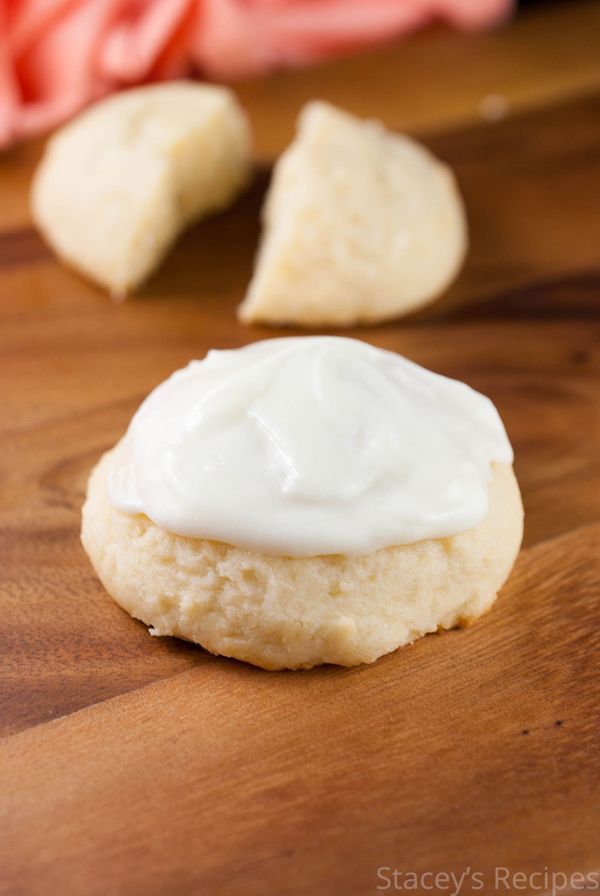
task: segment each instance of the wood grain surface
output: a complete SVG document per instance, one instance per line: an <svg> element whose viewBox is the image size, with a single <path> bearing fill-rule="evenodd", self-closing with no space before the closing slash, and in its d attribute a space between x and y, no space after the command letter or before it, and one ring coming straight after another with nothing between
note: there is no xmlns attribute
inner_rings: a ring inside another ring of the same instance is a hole
<svg viewBox="0 0 600 896"><path fill-rule="evenodd" d="M259 168L253 187L231 210L190 230L140 295L119 306L57 262L29 224L27 186L41 146L25 145L0 158L0 433L0 892L9 896L244 894L377 894L377 869L482 873L485 893L492 893L496 865L530 873L548 868L569 872L600 872L600 449L600 5L580 2L535 8L500 32L477 36L432 33L358 58L239 85L257 133ZM104 594L79 544L79 516L87 475L100 454L117 440L143 396L171 371L212 347L233 347L274 334L265 328L241 328L233 314L250 276L259 233L258 217L273 158L291 136L294 115L305 98L328 97L354 111L381 115L389 126L418 133L457 173L469 214L472 248L463 273L444 299L406 320L349 333L480 388L497 403L513 442L526 511L525 543L515 571L492 611L471 629L429 637L368 667L271 674L213 656L173 639L151 638ZM506 97L508 115L494 123L481 119L479 101L490 91Z"/></svg>

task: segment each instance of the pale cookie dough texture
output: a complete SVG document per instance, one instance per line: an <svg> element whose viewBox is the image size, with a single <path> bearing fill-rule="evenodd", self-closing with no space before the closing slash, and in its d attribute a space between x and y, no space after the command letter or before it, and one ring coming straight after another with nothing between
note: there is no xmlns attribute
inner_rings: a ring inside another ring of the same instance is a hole
<svg viewBox="0 0 600 896"><path fill-rule="evenodd" d="M145 280L160 263L179 233L194 220L228 205L246 183L250 169L250 136L246 119L232 92L224 88L187 82L172 83L133 89L103 100L57 132L50 140L34 180L32 192L32 213L36 224L60 258L121 298Z"/></svg>
<svg viewBox="0 0 600 896"><path fill-rule="evenodd" d="M390 133L377 122L360 120L323 102L310 102L301 113L297 138L278 161L263 211L264 233L253 278L239 314L242 321L300 325L310 327L374 322L403 315L436 299L454 279L464 258L467 242L465 214L452 172L424 147L408 137Z"/></svg>
<svg viewBox="0 0 600 896"><path fill-rule="evenodd" d="M427 633L469 623L490 608L517 555L522 536L523 516L519 489L510 464L494 464L489 485L489 510L481 524L454 536L383 548L365 556L273 557L218 542L173 535L155 525L144 514L130 515L112 508L107 497L107 480L111 463L111 451L103 457L91 476L83 516L82 541L102 582L110 594L128 612L151 627L152 634L171 635L197 642L213 653L237 658L270 670L308 668L325 662L347 666L371 662Z"/></svg>

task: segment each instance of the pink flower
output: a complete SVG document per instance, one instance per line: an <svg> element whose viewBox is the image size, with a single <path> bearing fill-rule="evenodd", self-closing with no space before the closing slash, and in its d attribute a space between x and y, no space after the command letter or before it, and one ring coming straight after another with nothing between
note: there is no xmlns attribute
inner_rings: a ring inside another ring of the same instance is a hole
<svg viewBox="0 0 600 896"><path fill-rule="evenodd" d="M459 28L474 29L494 24L510 12L511 0L0 0L0 145L43 132L68 118L89 102L124 86L201 73L213 79L225 80L288 65L300 65L414 30L432 20L444 20Z"/></svg>

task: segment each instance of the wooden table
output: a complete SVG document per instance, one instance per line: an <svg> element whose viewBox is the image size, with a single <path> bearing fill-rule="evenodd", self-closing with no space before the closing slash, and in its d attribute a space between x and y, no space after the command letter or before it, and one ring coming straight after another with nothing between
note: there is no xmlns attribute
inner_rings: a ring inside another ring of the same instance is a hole
<svg viewBox="0 0 600 896"><path fill-rule="evenodd" d="M432 32L396 46L305 72L286 73L239 86L255 128L260 169L254 187L232 210L189 231L142 295L119 306L57 263L31 228L27 210L27 184L40 147L26 145L7 154L0 163L0 370L2 379L1 586L0 892L7 894L154 896L160 894L370 894L398 873L471 871L461 892L475 892L473 872L483 875L484 893L493 892L496 865L518 871L600 872L599 700L600 596L600 327L600 5L572 2L531 10L503 31L477 36ZM514 574L490 614L470 629L429 637L369 667L269 674L173 640L151 638L104 594L78 542L79 514L88 471L102 452L117 440L142 397L171 371L212 347L238 346L271 333L239 326L233 313L249 279L269 165L292 134L293 120L303 100L323 96L361 114L379 115L392 127L415 132L454 166L466 199L473 243L463 275L443 300L412 319L350 333L480 388L498 404L512 439L526 510L526 537ZM504 103L507 115L494 123L481 116Z"/></svg>

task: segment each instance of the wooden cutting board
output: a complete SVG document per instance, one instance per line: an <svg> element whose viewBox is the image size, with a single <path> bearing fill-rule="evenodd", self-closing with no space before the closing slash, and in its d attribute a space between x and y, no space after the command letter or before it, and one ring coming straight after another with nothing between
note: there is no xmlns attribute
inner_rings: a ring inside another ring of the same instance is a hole
<svg viewBox="0 0 600 896"><path fill-rule="evenodd" d="M0 163L1 466L0 549L0 892L25 896L203 894L367 894L425 872L465 873L461 892L494 892L496 867L514 872L600 872L600 740L598 654L600 647L600 58L600 7L595 3L572 3L533 11L500 33L471 37L436 33L356 59L240 85L255 126L261 166L254 187L232 210L189 231L141 296L119 306L57 263L28 224L27 184L40 147L26 146L8 153ZM78 541L79 513L88 472L101 453L117 440L142 397L168 373L212 347L234 347L272 334L271 330L240 327L233 315L249 277L259 231L258 216L271 161L288 139L301 101L318 94L358 112L380 114L391 127L416 131L455 168L466 199L472 236L471 252L462 277L442 301L408 320L349 333L480 388L498 404L513 442L526 511L525 544L515 570L491 612L470 629L431 636L368 667L268 674L171 639L153 639L102 592ZM493 123L479 117L479 102L489 92L503 94L508 115ZM419 892L426 892L432 878L419 877Z"/></svg>

